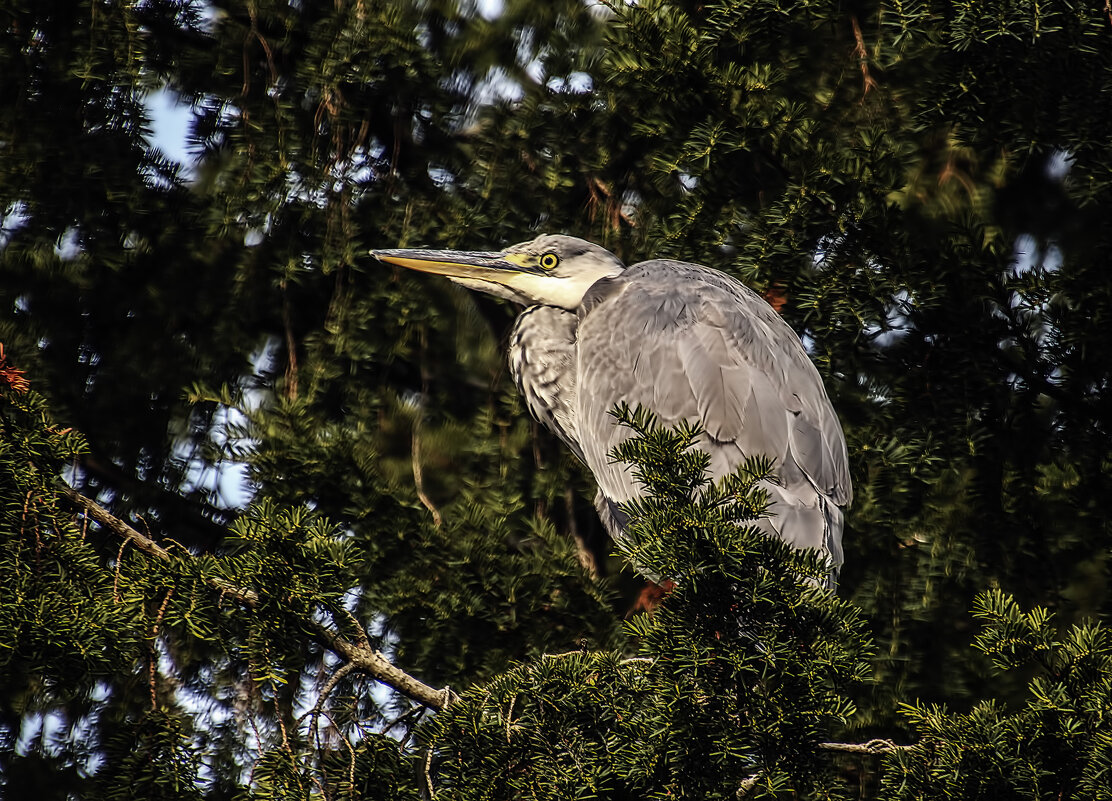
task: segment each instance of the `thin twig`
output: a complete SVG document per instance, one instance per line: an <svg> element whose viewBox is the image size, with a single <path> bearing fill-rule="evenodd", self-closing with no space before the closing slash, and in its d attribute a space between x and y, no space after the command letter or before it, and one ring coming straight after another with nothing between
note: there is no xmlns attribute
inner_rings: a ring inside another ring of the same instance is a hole
<svg viewBox="0 0 1112 801"><path fill-rule="evenodd" d="M425 329L422 325L419 334L420 362L421 378L422 382L421 393L416 405L411 435L411 449L412 469L416 491L419 499L432 515L435 527L440 528L442 524L442 517L438 509L425 491L421 461L420 430L424 412L424 403L429 391L430 379L426 363L427 347L427 334Z"/></svg>
<svg viewBox="0 0 1112 801"><path fill-rule="evenodd" d="M856 44L854 50L854 55L859 59L860 67L863 77L864 86L863 97L872 89L879 88L878 84L871 76L868 66L868 55L863 36L857 17L852 15L851 20Z"/></svg>
<svg viewBox="0 0 1112 801"><path fill-rule="evenodd" d="M512 716L518 695L515 693L511 698L507 710L505 722L505 738L508 745L511 741Z"/></svg>
<svg viewBox="0 0 1112 801"><path fill-rule="evenodd" d="M297 351L297 344L293 329L291 307L287 284L284 279L281 284L283 303L283 322L285 333L287 355L286 386L286 397L291 400L295 400L298 396L299 369Z"/></svg>
<svg viewBox="0 0 1112 801"><path fill-rule="evenodd" d="M413 479L418 497L422 504L432 515L434 525L439 529L442 524L442 517L438 509L427 494L424 487L420 445L420 427L423 414L423 405L418 403L412 427L411 454Z"/></svg>
<svg viewBox="0 0 1112 801"><path fill-rule="evenodd" d="M348 674L354 670L356 666L348 662L340 666L332 675L321 690L318 700L312 709L304 714L299 720L299 722L309 716L310 720L309 728L310 732L316 732L318 719L323 709L325 702L338 683ZM316 736L319 744L319 732Z"/></svg>
<svg viewBox="0 0 1112 801"><path fill-rule="evenodd" d="M355 773L357 756L355 751L348 739L344 734L333 716L325 711L323 714L327 719L337 734L337 738L345 745L349 753L349 766L348 777L350 785L354 787L355 779ZM327 778L322 762L321 764L320 773ZM319 750L320 748L320 741L318 735L317 742ZM323 797L327 798L327 793Z"/></svg>
<svg viewBox="0 0 1112 801"><path fill-rule="evenodd" d="M120 603L121 599L119 593L119 581L123 555L126 548L131 539L123 539L117 554L116 564L114 570L113 593L114 603ZM89 515L84 513L83 518L87 524Z"/></svg>
<svg viewBox="0 0 1112 801"><path fill-rule="evenodd" d="M431 777L431 768L433 749L431 745L425 749L425 757L423 761L423 772L426 785L425 788L429 798L435 800L436 794Z"/></svg>

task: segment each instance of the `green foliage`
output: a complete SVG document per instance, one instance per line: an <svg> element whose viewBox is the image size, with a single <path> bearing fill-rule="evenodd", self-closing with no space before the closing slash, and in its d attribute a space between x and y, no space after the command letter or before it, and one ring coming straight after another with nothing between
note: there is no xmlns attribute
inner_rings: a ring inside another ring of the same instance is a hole
<svg viewBox="0 0 1112 801"><path fill-rule="evenodd" d="M1096 624L1074 626L1059 634L1047 609L1037 607L1024 614L1015 600L996 589L979 596L975 613L986 625L975 641L976 647L992 657L998 670L1034 669L1022 707L1012 713L996 702L980 702L968 714L953 714L938 706L918 704L904 709L919 740L915 747L897 755L885 775L882 797L894 799L1112 798L1112 785L1108 781L1112 758L1112 642L1106 627Z"/></svg>
<svg viewBox="0 0 1112 801"><path fill-rule="evenodd" d="M0 605L6 622L0 635L0 674L4 685L14 690L3 701L9 711L32 712L71 701L82 685L126 668L143 646L127 629L127 611L114 601L113 575L102 567L102 555L89 539L85 527L75 521L52 491L58 473L84 451L84 439L71 429L59 428L50 416L41 395L0 388L0 484L4 489L0 523L5 534L0 566L7 578L0 586Z"/></svg>
<svg viewBox="0 0 1112 801"><path fill-rule="evenodd" d="M131 725L114 732L106 746L110 761L98 770L98 781L92 797L106 801L123 801L127 799L201 799L202 795L196 782L200 759L183 729L183 719L155 710Z"/></svg>
<svg viewBox="0 0 1112 801"><path fill-rule="evenodd" d="M865 626L853 607L815 584L826 572L817 555L797 552L745 523L759 516L768 498L759 485L771 477L767 460L751 459L735 473L711 485L705 454L691 448L701 432L690 425L671 431L660 428L649 413L622 408L617 418L637 435L617 448L615 455L632 466L650 493L625 507L630 515L630 559L648 573L674 578L674 586L653 613L638 615L626 624L637 654L568 652L525 663L472 690L434 720L425 736L433 749L438 798L734 798L745 783L756 781L755 795L825 795L831 782L830 769L819 755L818 745L833 725L843 725L855 711L848 692L868 675Z"/></svg>

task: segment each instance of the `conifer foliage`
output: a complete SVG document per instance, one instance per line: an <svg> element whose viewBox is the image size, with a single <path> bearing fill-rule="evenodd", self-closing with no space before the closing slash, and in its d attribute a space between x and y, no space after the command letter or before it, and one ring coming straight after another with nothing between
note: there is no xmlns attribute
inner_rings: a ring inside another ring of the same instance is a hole
<svg viewBox="0 0 1112 801"><path fill-rule="evenodd" d="M0 779L9 798L641 798L794 797L1102 799L1112 797L1112 644L1108 641L1110 524L1112 253L1112 14L1106 2L745 0L612 2L439 0L15 2L0 8ZM516 309L370 260L368 248L426 245L490 250L545 230L588 237L632 262L652 255L700 262L736 274L767 297L804 338L845 425L855 486L838 597L814 588L823 567L746 527L762 509L760 480L776 469L759 455L718 485L708 481L690 429L661 431L648 410L616 410L637 435L614 455L638 469L650 493L630 507L631 535L615 555L593 512L590 475L529 418L508 380L500 348ZM188 116L185 157L175 155L152 109L167 100ZM652 612L630 611L639 572L672 586Z"/></svg>

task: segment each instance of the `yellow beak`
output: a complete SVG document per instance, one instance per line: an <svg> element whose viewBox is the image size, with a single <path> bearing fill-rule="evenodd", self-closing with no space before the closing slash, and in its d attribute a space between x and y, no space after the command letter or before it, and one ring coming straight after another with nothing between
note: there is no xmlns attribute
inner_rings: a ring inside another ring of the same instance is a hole
<svg viewBox="0 0 1112 801"><path fill-rule="evenodd" d="M476 279L497 283L505 283L509 276L530 272L539 272L529 264L529 254L513 253L410 249L372 250L370 254L381 261L414 270L452 277Z"/></svg>

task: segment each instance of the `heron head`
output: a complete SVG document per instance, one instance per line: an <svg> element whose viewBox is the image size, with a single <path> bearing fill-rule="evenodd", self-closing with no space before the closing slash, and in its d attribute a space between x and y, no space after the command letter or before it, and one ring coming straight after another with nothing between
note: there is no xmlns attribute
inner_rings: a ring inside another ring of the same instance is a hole
<svg viewBox="0 0 1112 801"><path fill-rule="evenodd" d="M458 284L527 305L538 304L573 310L579 306L588 289L599 280L620 274L626 267L616 256L599 246L575 237L547 234L498 252L479 252L407 249L370 251L379 260L411 269L443 275Z"/></svg>

